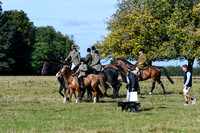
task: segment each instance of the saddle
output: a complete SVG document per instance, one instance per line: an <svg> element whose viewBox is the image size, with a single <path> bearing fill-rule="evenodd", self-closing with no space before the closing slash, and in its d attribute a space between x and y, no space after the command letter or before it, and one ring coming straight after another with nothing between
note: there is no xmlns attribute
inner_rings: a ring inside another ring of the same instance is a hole
<svg viewBox="0 0 200 133"><path fill-rule="evenodd" d="M79 85L83 87L84 85L84 81L87 76L85 77L86 76L78 78L78 76L76 76L75 79L79 84Z"/></svg>

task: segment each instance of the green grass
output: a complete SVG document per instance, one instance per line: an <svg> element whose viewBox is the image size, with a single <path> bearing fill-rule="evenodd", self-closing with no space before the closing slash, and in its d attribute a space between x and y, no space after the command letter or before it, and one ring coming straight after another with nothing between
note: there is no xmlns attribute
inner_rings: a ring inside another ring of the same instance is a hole
<svg viewBox="0 0 200 133"><path fill-rule="evenodd" d="M167 95L163 96L162 93L162 89L157 83L152 96L147 94L149 93L151 86L151 80L144 81L140 82L141 92L142 93L139 97L139 101L141 105L138 113L122 112L120 107L117 107L117 102L121 101L125 101L126 91L124 82L119 92L122 98L112 99L107 97L103 98L100 98L100 102L96 104L90 103L76 103L74 98L72 103L62 103L63 98L58 94L59 84L55 76L0 76L0 132L74 132L78 132L82 133L87 132L98 132L96 133L105 132L117 133L132 132L200 132L200 113L199 109L200 83L199 79L194 79L192 89L189 94L198 99L196 105L191 105L191 100L188 107L183 106L184 102L183 95L178 92L182 92L183 84L183 79L174 79L175 83L173 85L166 79L162 79L166 89ZM108 89L108 94L112 95L112 89Z"/></svg>

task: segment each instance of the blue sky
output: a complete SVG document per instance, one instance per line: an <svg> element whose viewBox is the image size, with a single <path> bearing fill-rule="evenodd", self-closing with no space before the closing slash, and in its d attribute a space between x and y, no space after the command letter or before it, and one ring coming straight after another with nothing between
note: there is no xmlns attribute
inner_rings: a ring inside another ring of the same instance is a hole
<svg viewBox="0 0 200 133"><path fill-rule="evenodd" d="M36 26L53 26L56 31L60 31L63 34L74 35L74 39L76 44L80 47L81 57L85 57L87 53L86 52L87 48L93 45L97 41L101 41L101 36L105 36L109 33L106 29L107 26L105 22L116 10L115 5L117 4L117 0L2 0L2 5L3 11L10 10L19 10L17 11L23 10L34 24ZM187 64L187 61L170 61L166 62L154 62L153 65L164 66L172 65L177 66ZM194 66L196 66L197 64L196 60ZM107 65L110 62L106 62Z"/></svg>

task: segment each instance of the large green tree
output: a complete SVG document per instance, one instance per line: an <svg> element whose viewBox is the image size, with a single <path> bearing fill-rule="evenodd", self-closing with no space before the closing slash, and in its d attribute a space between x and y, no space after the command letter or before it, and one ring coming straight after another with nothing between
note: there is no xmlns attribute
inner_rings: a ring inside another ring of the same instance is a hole
<svg viewBox="0 0 200 133"><path fill-rule="evenodd" d="M171 0L122 0L117 4L117 8L116 12L112 15L111 19L107 21L107 28L110 32L103 40L96 44L96 45L101 51L103 57L108 58L113 56L136 60L138 57L138 51L140 48L144 48L149 59L152 61L171 59L178 59L182 58L186 59L190 62L193 62L195 57L199 56L199 52L189 50L191 56L188 58L189 55L185 52L183 52L187 44L191 46L186 48L189 48L199 50L199 39L197 39L199 36L199 32L198 28L199 22L199 1L195 0L187 0L189 1L179 0L177 1ZM188 63L189 67L192 64Z"/></svg>
<svg viewBox="0 0 200 133"><path fill-rule="evenodd" d="M185 59L188 61L188 65L191 72L192 71L194 60L200 56L200 1L198 0L186 0L188 1L183 0L179 0L174 3L173 8L173 12L170 19L169 20L169 24L167 25L168 33L171 37L170 38L170 42L171 46L176 46L174 47L173 47L177 54L176 57L179 58Z"/></svg>
<svg viewBox="0 0 200 133"><path fill-rule="evenodd" d="M2 66L3 66L1 70L4 71L8 71L7 74L26 74L30 72L31 72L31 67L30 63L31 59L32 45L34 43L35 33L35 27L34 27L32 22L30 22L28 16L27 18L27 14L22 11L18 11L15 10L11 11L4 11L4 12L1 17L2 21L2 25L0 27L1 32L0 33L2 38L3 38L1 42L1 53L3 60Z"/></svg>
<svg viewBox="0 0 200 133"><path fill-rule="evenodd" d="M52 26L48 26L46 27L38 27L36 31L36 41L33 47L34 48L34 52L32 54L32 66L37 74L39 74L41 71L44 58L45 59L53 58L54 59L58 58L58 59L62 56L67 56L71 49L71 45L73 44L73 37L70 37L66 35L62 35L61 32L56 32L54 28Z"/></svg>
<svg viewBox="0 0 200 133"><path fill-rule="evenodd" d="M110 32L104 39L101 43L97 44L97 47L99 47L103 54L103 57L107 57L107 58L111 56L124 58L131 59L138 59L138 51L140 48L144 48L148 57L152 61L161 60L169 58L169 54L160 54L160 50L161 51L167 47L161 47L163 43L166 43L169 38L167 35L165 27L169 12L172 10L163 11L163 9L167 8L168 5L163 3L162 1L158 2L154 1L132 0L123 0L117 4L117 9L116 13L114 13L109 21L107 21L108 26L107 28ZM174 53L170 53L170 57L173 56Z"/></svg>

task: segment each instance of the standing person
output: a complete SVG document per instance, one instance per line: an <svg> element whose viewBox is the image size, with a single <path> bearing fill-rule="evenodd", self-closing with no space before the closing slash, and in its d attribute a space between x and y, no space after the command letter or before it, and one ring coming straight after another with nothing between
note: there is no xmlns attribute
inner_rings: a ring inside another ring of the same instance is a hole
<svg viewBox="0 0 200 133"><path fill-rule="evenodd" d="M140 86L139 85L137 76L133 73L131 71L129 67L128 70L127 76L129 81L127 85L128 85L127 89L130 91L128 92L133 91L137 91L138 94L140 94Z"/></svg>
<svg viewBox="0 0 200 133"><path fill-rule="evenodd" d="M87 66L85 63L85 62L84 58L81 58L80 61L81 63L78 69L75 74L78 74L78 78L79 84L82 88L84 85L84 77L86 77L86 72L88 71Z"/></svg>
<svg viewBox="0 0 200 133"><path fill-rule="evenodd" d="M137 75L140 75L140 71L138 70L144 69L144 68L146 65L147 58L145 54L144 53L144 49L140 49L139 52L140 55L137 61L134 65L138 64L137 65L136 69Z"/></svg>
<svg viewBox="0 0 200 133"><path fill-rule="evenodd" d="M72 50L69 54L65 60L66 61L70 59L71 59L72 63L71 70L75 70L73 69L80 64L80 60L81 56L80 58L80 53L77 49L76 45L74 43L71 48L72 48Z"/></svg>
<svg viewBox="0 0 200 133"><path fill-rule="evenodd" d="M96 49L94 53L95 54L95 58L93 62L90 66L96 70L97 72L101 71L105 70L104 69L101 64L100 61L99 53Z"/></svg>
<svg viewBox="0 0 200 133"><path fill-rule="evenodd" d="M192 104L195 104L196 103L196 99L192 98L188 93L192 86L192 76L190 71L188 71L188 66L187 65L183 65L182 68L182 69L184 72L184 89L183 87L184 98L186 103L184 104L185 106L189 105L188 100L188 98L192 100Z"/></svg>
<svg viewBox="0 0 200 133"><path fill-rule="evenodd" d="M130 92L137 91L138 94L140 94L140 86L139 85L137 76L133 73L131 71L129 67L128 70L127 76L129 80L128 84L127 85L127 90L128 88L127 93L131 94L130 93ZM137 102L130 102L129 100L130 105L130 112L135 112L133 111L134 105L136 106L136 110L141 106L138 104L135 103ZM129 99L129 97L127 97L128 101Z"/></svg>
<svg viewBox="0 0 200 133"><path fill-rule="evenodd" d="M95 58L95 53L96 49L95 46L90 47L92 48L92 54L93 52L92 59L92 64L94 62Z"/></svg>
<svg viewBox="0 0 200 133"><path fill-rule="evenodd" d="M88 65L91 65L92 61L92 56L90 52L91 52L91 49L89 47L87 50L87 54L85 59L85 63Z"/></svg>

